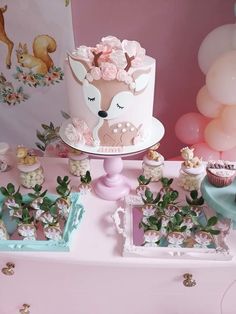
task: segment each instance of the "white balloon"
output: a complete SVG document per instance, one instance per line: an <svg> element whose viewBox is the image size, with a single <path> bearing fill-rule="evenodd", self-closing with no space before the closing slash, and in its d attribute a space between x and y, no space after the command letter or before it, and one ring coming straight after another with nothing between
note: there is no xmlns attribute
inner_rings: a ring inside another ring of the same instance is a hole
<svg viewBox="0 0 236 314"><path fill-rule="evenodd" d="M210 96L206 86L205 84L199 91L196 98L196 104L198 109L200 113L207 117L212 118L214 118L219 117L221 112L224 107L224 105L223 105L214 99Z"/></svg>
<svg viewBox="0 0 236 314"><path fill-rule="evenodd" d="M231 50L236 49L236 24L227 24L216 28L207 35L201 44L199 49L198 56L198 63L201 70L205 74L206 74L216 59L223 54Z"/></svg>
<svg viewBox="0 0 236 314"><path fill-rule="evenodd" d="M236 49L226 53L219 57L213 64L209 70L206 77L206 85L210 95L217 101L220 103L228 105L236 105Z"/></svg>

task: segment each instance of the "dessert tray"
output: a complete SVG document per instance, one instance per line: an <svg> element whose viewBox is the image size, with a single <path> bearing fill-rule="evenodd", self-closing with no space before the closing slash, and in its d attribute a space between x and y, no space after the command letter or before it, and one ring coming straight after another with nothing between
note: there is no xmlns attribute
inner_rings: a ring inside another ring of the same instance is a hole
<svg viewBox="0 0 236 314"><path fill-rule="evenodd" d="M71 193L69 197L70 206L67 215L61 216L58 221L57 228L52 229L53 224L48 223L40 224L39 220L34 220L34 223L22 225L21 231L22 233L20 237L19 232L19 225L17 219L3 214L6 213L5 197L0 193L0 212L1 216L0 225L0 251L70 251L70 245L74 230L78 229L84 212L84 208L79 201L79 193ZM57 196L52 194L47 194L49 199L53 202L57 200ZM23 195L23 201L26 202L30 201L28 195ZM47 230L47 238L45 234L43 226L46 226ZM32 232L32 226L36 228ZM9 212L9 207L6 211ZM17 228L17 223L18 225L18 231ZM56 231L60 230L60 232Z"/></svg>
<svg viewBox="0 0 236 314"><path fill-rule="evenodd" d="M124 201L124 206L117 208L112 217L118 233L122 235L124 239L123 256L128 257L145 257L152 258L183 259L210 260L231 260L232 258L225 240L230 228L230 221L226 220L218 220L217 227L221 230L220 234L211 236L209 241L208 235L202 233L196 242L196 234L193 232L189 233L185 238L184 242L180 241L182 240L178 233L168 240L168 235L162 232L163 230L151 232L145 236L144 230L140 227L140 223L145 219L142 208L144 204L141 196L129 194ZM207 221L207 218L215 214L211 209L205 206L198 218L202 222Z"/></svg>

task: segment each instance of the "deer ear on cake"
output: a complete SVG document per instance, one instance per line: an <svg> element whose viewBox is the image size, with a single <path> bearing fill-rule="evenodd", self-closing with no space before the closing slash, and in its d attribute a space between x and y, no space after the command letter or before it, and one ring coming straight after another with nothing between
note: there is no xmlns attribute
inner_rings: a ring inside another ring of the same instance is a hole
<svg viewBox="0 0 236 314"><path fill-rule="evenodd" d="M89 68L88 69L88 64L87 66L86 62L76 59L72 56L69 53L68 56L68 61L72 72L77 79L80 84L83 84L85 78Z"/></svg>
<svg viewBox="0 0 236 314"><path fill-rule="evenodd" d="M132 74L135 84L134 93L137 94L138 94L142 93L147 86L150 78L150 75L151 69L146 69L148 70L138 70L133 73L133 76Z"/></svg>

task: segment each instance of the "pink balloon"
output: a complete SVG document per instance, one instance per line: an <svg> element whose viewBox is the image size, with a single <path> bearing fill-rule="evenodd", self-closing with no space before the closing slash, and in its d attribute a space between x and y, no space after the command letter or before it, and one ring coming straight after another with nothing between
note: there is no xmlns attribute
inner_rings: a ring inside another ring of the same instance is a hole
<svg viewBox="0 0 236 314"><path fill-rule="evenodd" d="M226 106L222 112L221 115L221 123L222 127L226 133L227 133L233 136L236 136L236 106Z"/></svg>
<svg viewBox="0 0 236 314"><path fill-rule="evenodd" d="M218 58L223 54L231 50L236 49L236 24L226 24L228 25L223 25L215 29L208 34L203 41L200 46L198 54L198 63L200 68L204 74L207 74L211 66L215 61Z"/></svg>
<svg viewBox="0 0 236 314"><path fill-rule="evenodd" d="M213 119L207 126L205 130L205 140L209 146L213 149L217 151L225 151L233 148L236 144L236 138L224 132L219 119Z"/></svg>
<svg viewBox="0 0 236 314"><path fill-rule="evenodd" d="M219 116L221 112L224 107L222 104L215 100L210 96L206 86L205 84L199 91L197 95L196 102L197 107L200 113L201 113L205 116L211 118L215 118Z"/></svg>
<svg viewBox="0 0 236 314"><path fill-rule="evenodd" d="M192 112L185 114L179 118L175 126L175 133L179 140L186 144L193 144L201 142L204 140L204 130L209 121L209 119L205 118L205 117L198 113Z"/></svg>
<svg viewBox="0 0 236 314"><path fill-rule="evenodd" d="M236 50L226 53L217 59L213 64L209 70L206 77L206 82L207 88L210 94L214 99L223 104L232 105L236 105Z"/></svg>
<svg viewBox="0 0 236 314"><path fill-rule="evenodd" d="M236 161L236 146L230 150L225 151L221 153L221 159L226 160L232 161Z"/></svg>
<svg viewBox="0 0 236 314"><path fill-rule="evenodd" d="M194 155L200 157L198 158L202 157L204 161L213 160L219 160L220 158L220 152L217 151L210 148L208 144L204 142L200 143L198 143L193 145L192 148L194 148Z"/></svg>

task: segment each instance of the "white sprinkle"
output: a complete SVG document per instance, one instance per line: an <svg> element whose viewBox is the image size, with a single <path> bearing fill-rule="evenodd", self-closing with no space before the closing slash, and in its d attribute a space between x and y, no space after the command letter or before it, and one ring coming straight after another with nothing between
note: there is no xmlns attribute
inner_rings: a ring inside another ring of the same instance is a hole
<svg viewBox="0 0 236 314"><path fill-rule="evenodd" d="M118 123L117 127L120 128L122 127L122 124L120 123Z"/></svg>
<svg viewBox="0 0 236 314"><path fill-rule="evenodd" d="M127 121L126 126L129 127L130 125L129 121L128 123Z"/></svg>
<svg viewBox="0 0 236 314"><path fill-rule="evenodd" d="M122 133L125 133L127 131L126 128L123 128L122 131Z"/></svg>
<svg viewBox="0 0 236 314"><path fill-rule="evenodd" d="M134 127L130 127L132 128L129 130L134 131Z"/></svg>
<svg viewBox="0 0 236 314"><path fill-rule="evenodd" d="M117 128L113 129L113 133L117 133L119 131L116 129Z"/></svg>

